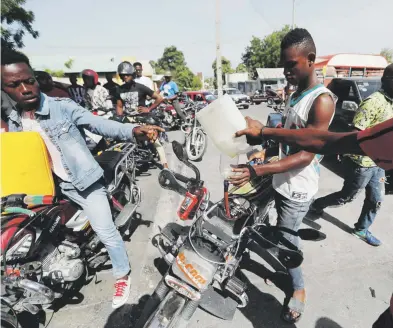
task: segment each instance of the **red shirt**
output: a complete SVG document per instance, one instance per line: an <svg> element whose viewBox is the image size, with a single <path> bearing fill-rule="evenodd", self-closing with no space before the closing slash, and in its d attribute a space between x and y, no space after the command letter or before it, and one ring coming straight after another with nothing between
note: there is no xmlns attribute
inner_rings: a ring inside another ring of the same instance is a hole
<svg viewBox="0 0 393 328"><path fill-rule="evenodd" d="M393 119L390 119L382 123L378 124L371 128L362 131L358 133L357 139L361 148L365 153L368 156L380 167L386 170L390 170L393 169Z"/></svg>

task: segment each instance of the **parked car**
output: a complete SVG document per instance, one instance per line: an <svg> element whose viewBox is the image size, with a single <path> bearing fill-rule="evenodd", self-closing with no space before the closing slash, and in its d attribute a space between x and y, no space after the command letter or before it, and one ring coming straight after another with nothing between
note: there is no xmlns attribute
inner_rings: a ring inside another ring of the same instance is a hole
<svg viewBox="0 0 393 328"><path fill-rule="evenodd" d="M252 103L257 105L262 103L263 102L267 102L271 105L278 104L282 102L282 99L278 93L277 93L273 90L269 88L268 88L264 90L266 91L260 90L256 90L252 96L251 97L251 101Z"/></svg>
<svg viewBox="0 0 393 328"><path fill-rule="evenodd" d="M338 131L349 131L356 111L358 108L361 102L373 93L381 88L381 78L379 77L368 78L358 77L354 77L350 78L334 78L327 87L338 97L336 105L336 110L331 129Z"/></svg>
<svg viewBox="0 0 393 328"><path fill-rule="evenodd" d="M199 102L203 102L208 104L215 100L217 98L211 92L205 91L187 91L182 94L193 101Z"/></svg>
<svg viewBox="0 0 393 328"><path fill-rule="evenodd" d="M251 103L251 99L250 97L246 95L241 93L241 91L235 88L224 88L223 90L224 94L228 94L232 99L235 103L238 108L242 108L247 109ZM219 91L215 90L213 95L217 96L218 92Z"/></svg>

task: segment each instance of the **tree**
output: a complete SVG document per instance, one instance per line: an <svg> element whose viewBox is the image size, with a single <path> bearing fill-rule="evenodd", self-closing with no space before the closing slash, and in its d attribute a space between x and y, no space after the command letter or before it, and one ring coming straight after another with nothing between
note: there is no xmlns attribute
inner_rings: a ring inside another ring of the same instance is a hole
<svg viewBox="0 0 393 328"><path fill-rule="evenodd" d="M64 71L62 70L57 70L45 69L44 71L46 72L53 77L64 77Z"/></svg>
<svg viewBox="0 0 393 328"><path fill-rule="evenodd" d="M202 88L202 82L198 76L194 74L192 82L191 89L197 91L197 90L201 90Z"/></svg>
<svg viewBox="0 0 393 328"><path fill-rule="evenodd" d="M247 72L247 68L245 64L244 63L240 63L236 68L236 72L238 73L242 73Z"/></svg>
<svg viewBox="0 0 393 328"><path fill-rule="evenodd" d="M153 61L150 62L155 69L157 74L162 74L166 71L171 71L174 81L178 84L179 90L195 90L200 89L202 85L200 79L195 76L192 71L188 68L186 64L185 59L183 52L179 50L174 46L170 46L165 48L162 56L156 63Z"/></svg>
<svg viewBox="0 0 393 328"><path fill-rule="evenodd" d="M1 5L1 43L2 47L7 47L12 49L16 48L20 48L24 47L23 38L27 31L33 38L37 38L39 35L38 31L34 30L32 26L35 17L33 12L25 10L22 6L25 4L26 0L2 0Z"/></svg>
<svg viewBox="0 0 393 328"><path fill-rule="evenodd" d="M245 51L242 55L242 61L245 65L250 73L255 80L257 76L256 68L274 68L279 67L280 59L280 46L281 42L284 37L290 30L289 25L285 25L280 31L275 31L263 39L253 36L249 46L246 47Z"/></svg>
<svg viewBox="0 0 393 328"><path fill-rule="evenodd" d="M71 69L73 65L74 61L74 60L75 59L71 58L69 60L64 63L64 66L69 69Z"/></svg>
<svg viewBox="0 0 393 328"><path fill-rule="evenodd" d="M229 60L223 56L221 58L222 75L223 85L227 84L226 83L225 75L228 74L234 73L234 71L232 68L230 60ZM217 81L216 83L217 77L217 64L215 59L212 64L212 68L214 72L215 81L214 82L215 88L217 85Z"/></svg>
<svg viewBox="0 0 393 328"><path fill-rule="evenodd" d="M165 47L162 57L157 61L157 65L156 69L157 69L162 72L163 71L175 71L180 70L185 67L186 67L186 64L183 52L178 50L175 46Z"/></svg>
<svg viewBox="0 0 393 328"><path fill-rule="evenodd" d="M212 77L208 77L210 78L205 78L204 83L204 88L207 89L213 89L214 87L214 78Z"/></svg>
<svg viewBox="0 0 393 328"><path fill-rule="evenodd" d="M157 66L157 64L154 60L150 60L149 63L153 69L153 71L155 71Z"/></svg>
<svg viewBox="0 0 393 328"><path fill-rule="evenodd" d="M392 63L393 61L393 49L391 48L383 48L380 53L380 55L384 56L388 62L388 63Z"/></svg>

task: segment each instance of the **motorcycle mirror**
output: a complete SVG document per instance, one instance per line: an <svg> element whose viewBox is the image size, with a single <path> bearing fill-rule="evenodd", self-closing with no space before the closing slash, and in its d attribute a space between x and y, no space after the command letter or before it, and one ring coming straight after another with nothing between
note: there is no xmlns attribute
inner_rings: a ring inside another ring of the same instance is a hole
<svg viewBox="0 0 393 328"><path fill-rule="evenodd" d="M173 141L172 144L172 148L175 154L179 160L187 164L188 158L187 154L184 150L183 146L178 142L177 141Z"/></svg>
<svg viewBox="0 0 393 328"><path fill-rule="evenodd" d="M303 240L316 241L320 241L326 239L326 234L323 233L317 230L309 228L304 228L306 229L299 229L297 233L299 237Z"/></svg>
<svg viewBox="0 0 393 328"><path fill-rule="evenodd" d="M179 184L179 183L176 179L173 173L167 169L163 169L160 173L158 177L159 184L165 189L171 190L177 192L182 195L185 195L187 191L183 186Z"/></svg>
<svg viewBox="0 0 393 328"><path fill-rule="evenodd" d="M193 170L196 176L195 180L200 181L200 173L197 167L191 163L188 159L187 153L186 152L183 147L179 142L175 141L173 141L172 144L172 148L174 152L178 159L182 162L187 166Z"/></svg>

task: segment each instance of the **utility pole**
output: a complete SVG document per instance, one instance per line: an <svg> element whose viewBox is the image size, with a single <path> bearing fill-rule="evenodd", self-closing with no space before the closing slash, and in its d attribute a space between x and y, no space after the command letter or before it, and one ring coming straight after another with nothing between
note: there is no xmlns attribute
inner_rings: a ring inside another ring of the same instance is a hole
<svg viewBox="0 0 393 328"><path fill-rule="evenodd" d="M220 0L216 0L216 23L215 21L216 27L216 70L218 98L222 97L223 92L222 91L222 70L221 55L220 34Z"/></svg>
<svg viewBox="0 0 393 328"><path fill-rule="evenodd" d="M295 0L293 0L292 16L292 30L294 29L295 23Z"/></svg>

